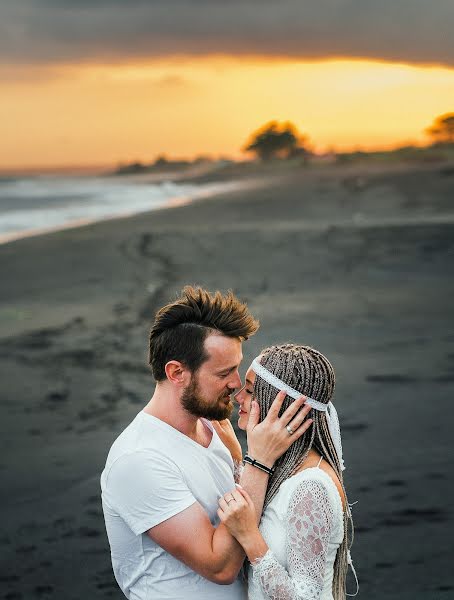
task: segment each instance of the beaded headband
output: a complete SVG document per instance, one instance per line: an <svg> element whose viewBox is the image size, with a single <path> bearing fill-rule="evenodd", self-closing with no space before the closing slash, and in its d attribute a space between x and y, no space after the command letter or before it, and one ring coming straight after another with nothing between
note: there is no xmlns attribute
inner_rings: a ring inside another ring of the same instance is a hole
<svg viewBox="0 0 454 600"><path fill-rule="evenodd" d="M307 396L305 403L310 405L314 409L326 413L328 427L339 461L342 470L345 469L343 457L340 428L337 412L332 402L326 404L313 399ZM304 394L288 385L268 370L255 359L254 359L251 365L252 370L260 377L275 388L286 392L286 394L294 399L299 398Z"/></svg>

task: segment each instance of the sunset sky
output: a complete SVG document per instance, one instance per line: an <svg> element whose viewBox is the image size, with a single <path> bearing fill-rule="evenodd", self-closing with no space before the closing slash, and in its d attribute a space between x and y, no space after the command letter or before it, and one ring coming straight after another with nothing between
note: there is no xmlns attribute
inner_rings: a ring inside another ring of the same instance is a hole
<svg viewBox="0 0 454 600"><path fill-rule="evenodd" d="M0 143L0 169L25 167L110 164L135 160L151 161L160 153L173 157L191 157L201 154L241 156L241 149L252 131L272 119L292 121L301 132L308 135L315 150L388 148L399 144L428 142L423 130L440 114L454 111L454 4L451 0L383 2L369 0L261 1L175 0L149 1L17 0L8 6L0 5L0 109L2 132Z"/></svg>

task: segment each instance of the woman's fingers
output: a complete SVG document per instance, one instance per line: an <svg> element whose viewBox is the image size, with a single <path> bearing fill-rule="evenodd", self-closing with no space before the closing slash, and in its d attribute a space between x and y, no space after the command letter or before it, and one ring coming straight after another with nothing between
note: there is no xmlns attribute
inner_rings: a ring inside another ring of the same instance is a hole
<svg viewBox="0 0 454 600"><path fill-rule="evenodd" d="M306 397L302 396L292 402L284 412L282 418L278 416L286 395L285 391L281 391L277 395L265 419L253 427L247 427L248 441L248 451L251 456L266 465L272 466L278 458L286 452L296 438L303 434L312 424L312 420L306 418L311 409L310 404L303 407Z"/></svg>
<svg viewBox="0 0 454 600"><path fill-rule="evenodd" d="M306 419L296 430L293 425L289 425L294 432L291 436L291 437L294 441L303 435L309 428L312 424L313 423L313 419Z"/></svg>
<svg viewBox="0 0 454 600"><path fill-rule="evenodd" d="M231 508L237 508L245 504L244 496L239 489L235 489L230 492L227 492L224 496L220 497L218 502L220 507L225 511Z"/></svg>
<svg viewBox="0 0 454 600"><path fill-rule="evenodd" d="M249 506L254 506L253 502L250 496L247 491L243 488L238 488L238 491L242 496L246 502Z"/></svg>
<svg viewBox="0 0 454 600"><path fill-rule="evenodd" d="M250 497L247 491L242 487L238 486L237 489L238 493L242 495L241 496L247 500L251 498Z"/></svg>
<svg viewBox="0 0 454 600"><path fill-rule="evenodd" d="M224 430L223 423L222 421L216 420L212 420L211 422L214 428L217 432L221 431L222 432Z"/></svg>
<svg viewBox="0 0 454 600"><path fill-rule="evenodd" d="M277 395L270 408L267 415L266 419L271 420L275 420L279 418L279 412L286 397L285 391L280 391ZM306 399L306 396L302 396L296 400L294 400L286 410L281 417L286 422L288 423L302 407Z"/></svg>
<svg viewBox="0 0 454 600"><path fill-rule="evenodd" d="M258 401L252 400L251 405L247 426L246 428L248 432L249 432L253 430L259 422L260 416L259 406L257 402Z"/></svg>
<svg viewBox="0 0 454 600"><path fill-rule="evenodd" d="M226 517L225 513L219 508L217 511L218 516L221 522L225 523Z"/></svg>
<svg viewBox="0 0 454 600"><path fill-rule="evenodd" d="M304 403L306 399L306 396L301 396L301 397L293 401L290 405L285 411L280 418L285 424L289 423L294 416L301 410L305 409ZM309 405L309 411L311 408Z"/></svg>
<svg viewBox="0 0 454 600"><path fill-rule="evenodd" d="M219 506L222 511L226 511L228 508L228 504L223 496L221 496L218 501Z"/></svg>
<svg viewBox="0 0 454 600"><path fill-rule="evenodd" d="M241 493L236 489L235 489L230 492L229 492L223 496L230 505L230 502L237 503L242 503L243 499L243 497Z"/></svg>
<svg viewBox="0 0 454 600"><path fill-rule="evenodd" d="M282 416L280 420L281 420L285 427L287 424L291 429L295 431L303 422L312 409L312 408L309 404L305 404L299 411L294 411L294 414L289 417L287 414L287 410Z"/></svg>
<svg viewBox="0 0 454 600"><path fill-rule="evenodd" d="M279 412L281 408L286 395L285 391L280 391L277 395L270 408L267 415L266 419L277 419L278 417Z"/></svg>

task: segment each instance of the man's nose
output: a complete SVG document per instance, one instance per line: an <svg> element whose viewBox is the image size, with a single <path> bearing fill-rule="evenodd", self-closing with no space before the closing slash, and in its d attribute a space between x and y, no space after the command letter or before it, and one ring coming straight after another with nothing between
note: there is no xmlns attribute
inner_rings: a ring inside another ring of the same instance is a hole
<svg viewBox="0 0 454 600"><path fill-rule="evenodd" d="M238 371L236 373L236 377L229 382L229 388L233 389L234 390L242 387L242 382L240 377Z"/></svg>

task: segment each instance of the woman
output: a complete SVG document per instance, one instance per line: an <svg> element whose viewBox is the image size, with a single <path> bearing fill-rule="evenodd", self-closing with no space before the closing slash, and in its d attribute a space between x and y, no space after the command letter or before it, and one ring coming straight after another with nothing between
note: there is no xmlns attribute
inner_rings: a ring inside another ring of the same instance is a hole
<svg viewBox="0 0 454 600"><path fill-rule="evenodd" d="M220 498L218 515L244 549L249 561L248 594L250 600L339 600L345 598L345 584L347 568L350 563L348 525L352 521L342 478L343 465L339 426L336 413L331 401L335 384L334 371L329 361L318 351L308 347L288 344L266 348L252 364L246 375L246 385L235 395L239 405L239 428L246 429L252 402L258 402L261 419L264 419L278 391L284 390L287 394L281 413L285 410L294 399L304 394L312 408L310 416L314 423L273 466L258 464L246 454L245 461L270 472L262 519L258 528L253 504L247 493L240 488ZM289 422L287 429L289 435L295 434Z"/></svg>

